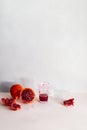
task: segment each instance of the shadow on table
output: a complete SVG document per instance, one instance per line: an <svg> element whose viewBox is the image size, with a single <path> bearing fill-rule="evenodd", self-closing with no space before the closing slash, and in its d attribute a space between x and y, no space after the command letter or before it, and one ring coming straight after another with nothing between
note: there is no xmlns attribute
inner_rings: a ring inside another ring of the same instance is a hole
<svg viewBox="0 0 87 130"><path fill-rule="evenodd" d="M3 81L4 82L0 82L0 92L9 92L10 88L15 82L11 82Z"/></svg>

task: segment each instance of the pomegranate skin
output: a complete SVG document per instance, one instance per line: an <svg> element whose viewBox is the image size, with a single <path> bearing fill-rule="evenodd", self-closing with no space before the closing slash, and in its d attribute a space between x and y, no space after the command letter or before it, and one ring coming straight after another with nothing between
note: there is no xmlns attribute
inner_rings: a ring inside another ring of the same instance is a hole
<svg viewBox="0 0 87 130"><path fill-rule="evenodd" d="M10 107L10 109L15 111L21 109L21 105L20 105L16 103L12 103Z"/></svg>

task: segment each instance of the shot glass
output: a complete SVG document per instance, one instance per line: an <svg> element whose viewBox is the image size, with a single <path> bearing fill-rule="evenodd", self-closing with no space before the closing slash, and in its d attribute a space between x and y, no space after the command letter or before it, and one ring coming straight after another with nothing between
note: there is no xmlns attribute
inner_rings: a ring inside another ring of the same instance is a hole
<svg viewBox="0 0 87 130"><path fill-rule="evenodd" d="M40 84L39 87L39 101L44 103L45 102L49 101L48 100L49 90L49 83L45 82L44 82Z"/></svg>

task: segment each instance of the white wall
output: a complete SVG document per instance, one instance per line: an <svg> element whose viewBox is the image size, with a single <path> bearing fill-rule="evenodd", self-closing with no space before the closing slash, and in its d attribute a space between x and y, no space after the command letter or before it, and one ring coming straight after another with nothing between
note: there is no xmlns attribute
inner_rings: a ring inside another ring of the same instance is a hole
<svg viewBox="0 0 87 130"><path fill-rule="evenodd" d="M87 6L87 0L0 0L0 81L13 81L22 77L26 77L28 78L32 77L38 81L44 80L49 81L53 81L58 84L58 88L61 89L83 90L87 90Z"/></svg>

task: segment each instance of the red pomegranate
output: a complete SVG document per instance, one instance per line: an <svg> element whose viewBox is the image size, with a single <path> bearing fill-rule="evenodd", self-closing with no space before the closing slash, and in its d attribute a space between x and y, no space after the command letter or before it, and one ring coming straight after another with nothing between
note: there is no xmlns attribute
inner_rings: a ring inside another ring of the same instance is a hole
<svg viewBox="0 0 87 130"><path fill-rule="evenodd" d="M11 96L14 98L20 98L20 94L23 89L22 85L18 84L14 84L10 89Z"/></svg>

